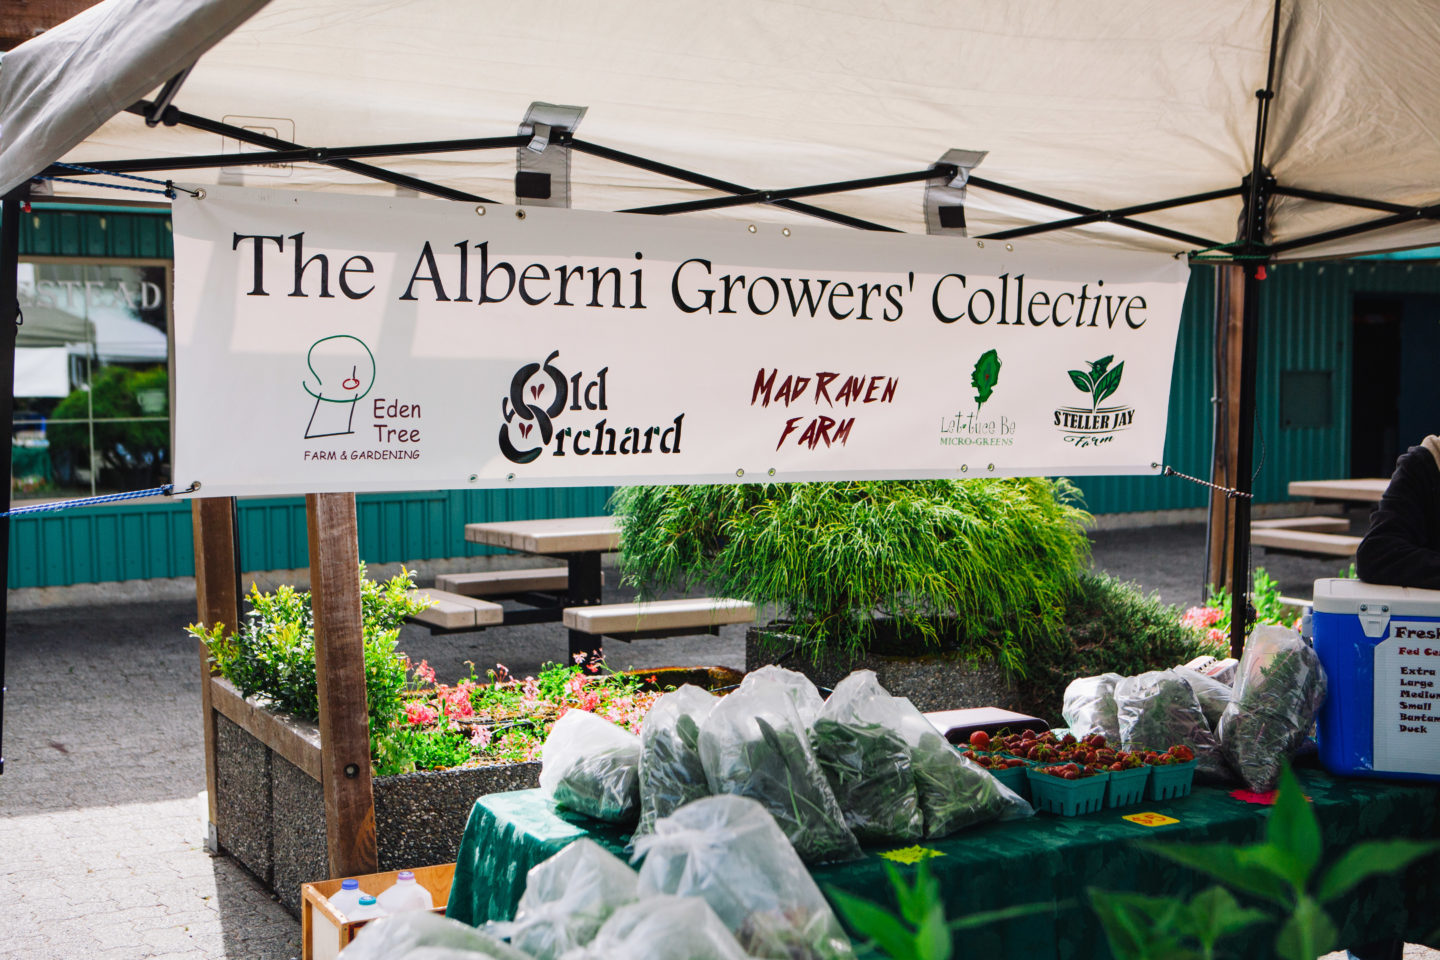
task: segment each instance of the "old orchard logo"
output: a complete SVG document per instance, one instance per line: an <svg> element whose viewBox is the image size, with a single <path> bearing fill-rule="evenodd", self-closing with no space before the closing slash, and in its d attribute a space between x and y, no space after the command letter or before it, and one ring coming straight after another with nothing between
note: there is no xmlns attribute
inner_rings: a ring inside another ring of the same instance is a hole
<svg viewBox="0 0 1440 960"><path fill-rule="evenodd" d="M605 456L658 453L679 453L684 413L678 414L668 426L612 426L607 415L590 427L560 426L555 422L566 414L599 411L608 413L607 392L608 365L591 377L580 371L568 376L554 364L560 353L554 350L542 363L525 363L512 377L508 395L501 400L502 419L498 440L501 453L513 463L524 464L537 460L548 447L554 457L568 454Z"/></svg>
<svg viewBox="0 0 1440 960"><path fill-rule="evenodd" d="M947 414L941 417L939 441L941 445L966 447L977 446L1013 446L1016 423L1004 416L982 415L984 404L991 399L998 384L1002 363L997 351L992 349L979 356L971 373L970 384L974 391L975 411L958 410L953 414Z"/></svg>
<svg viewBox="0 0 1440 960"><path fill-rule="evenodd" d="M1115 433L1132 426L1135 410L1129 406L1100 407L1101 403L1117 391L1123 374L1124 361L1112 367L1113 354L1094 361L1086 361L1090 371L1068 370L1069 377L1076 388L1090 397L1091 407L1059 407L1054 412L1054 424L1064 435L1065 442L1081 448L1112 442Z"/></svg>

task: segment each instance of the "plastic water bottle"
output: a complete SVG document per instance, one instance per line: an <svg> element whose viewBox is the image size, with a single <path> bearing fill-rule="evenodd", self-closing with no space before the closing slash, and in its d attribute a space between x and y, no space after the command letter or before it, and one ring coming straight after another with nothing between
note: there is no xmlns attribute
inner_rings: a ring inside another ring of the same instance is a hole
<svg viewBox="0 0 1440 960"><path fill-rule="evenodd" d="M376 898L367 894L362 894L358 899L354 912L346 915L348 920L365 920L374 919L385 915L389 912L378 904Z"/></svg>
<svg viewBox="0 0 1440 960"><path fill-rule="evenodd" d="M354 919L353 914L358 907L362 894L358 887L358 880L351 878L342 880L342 888L329 898L329 904L336 912L347 919Z"/></svg>
<svg viewBox="0 0 1440 960"><path fill-rule="evenodd" d="M414 910L433 910L434 903L430 892L418 883L412 871L405 870L398 872L396 883L379 895L377 904L388 913L397 913Z"/></svg>

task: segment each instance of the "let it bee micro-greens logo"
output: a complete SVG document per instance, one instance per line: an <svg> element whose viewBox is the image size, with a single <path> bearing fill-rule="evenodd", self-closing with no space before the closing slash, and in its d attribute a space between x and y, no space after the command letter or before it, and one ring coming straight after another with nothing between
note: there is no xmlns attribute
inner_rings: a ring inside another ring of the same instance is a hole
<svg viewBox="0 0 1440 960"><path fill-rule="evenodd" d="M976 408L972 411L960 410L942 415L939 439L941 445L963 447L986 446L1013 446L1016 423L1003 415L994 416L993 409L989 415L982 416L981 410L993 396L998 385L1002 363L997 350L991 349L982 354L975 363L970 376L970 386L974 391L973 400Z"/></svg>
<svg viewBox="0 0 1440 960"><path fill-rule="evenodd" d="M1063 440L1079 448L1096 446L1114 441L1114 434L1131 426L1134 418L1134 408L1127 405L1101 407L1101 403L1117 392L1120 386L1124 368L1124 361L1111 366L1115 356L1108 355L1094 361L1085 361L1089 370L1069 370L1068 374L1074 387L1089 397L1090 407L1061 406L1054 410L1054 426L1064 434Z"/></svg>

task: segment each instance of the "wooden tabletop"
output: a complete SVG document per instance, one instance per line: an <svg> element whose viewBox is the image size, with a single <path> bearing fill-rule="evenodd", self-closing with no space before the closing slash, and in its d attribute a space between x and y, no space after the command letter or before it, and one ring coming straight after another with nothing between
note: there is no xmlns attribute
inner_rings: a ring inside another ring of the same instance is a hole
<svg viewBox="0 0 1440 960"><path fill-rule="evenodd" d="M1291 496L1328 500L1336 500L1370 502L1379 502L1390 481L1385 478L1358 478L1354 479L1293 481L1288 484L1288 491Z"/></svg>
<svg viewBox="0 0 1440 960"><path fill-rule="evenodd" d="M609 552L619 549L620 536L617 522L613 516L562 518L506 522L474 523L465 525L465 539L469 542L489 545L532 554L548 555L587 552Z"/></svg>

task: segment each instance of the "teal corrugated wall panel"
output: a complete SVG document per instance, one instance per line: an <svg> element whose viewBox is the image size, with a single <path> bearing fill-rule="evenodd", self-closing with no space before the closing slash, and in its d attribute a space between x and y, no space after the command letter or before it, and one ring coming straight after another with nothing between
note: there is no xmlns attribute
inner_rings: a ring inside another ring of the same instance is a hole
<svg viewBox="0 0 1440 960"><path fill-rule="evenodd" d="M126 212L86 212L37 208L30 214L22 216L19 239L21 256L48 256L125 259L169 259L173 257L173 238L168 212L163 210Z"/></svg>
<svg viewBox="0 0 1440 960"><path fill-rule="evenodd" d="M8 588L55 586L89 582L193 576L192 520L188 503L120 504L11 518ZM612 488L564 488L541 491L486 491L464 490L362 495L356 499L360 558L368 563L406 562L500 552L465 543L462 527L469 522L602 514ZM298 497L241 500L239 510L242 568L247 571L302 568L308 565L308 540L304 500Z"/></svg>

